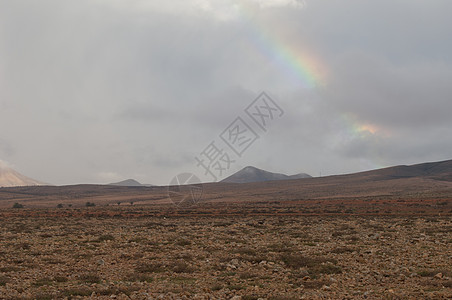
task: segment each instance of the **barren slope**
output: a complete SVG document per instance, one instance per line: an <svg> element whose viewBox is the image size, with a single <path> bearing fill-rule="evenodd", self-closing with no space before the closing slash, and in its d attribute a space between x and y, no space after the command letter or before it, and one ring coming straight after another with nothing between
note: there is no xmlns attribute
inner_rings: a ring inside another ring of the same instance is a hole
<svg viewBox="0 0 452 300"><path fill-rule="evenodd" d="M2 165L0 165L0 187L6 187L25 186L29 186L42 185L42 183L38 181L25 176L10 168Z"/></svg>

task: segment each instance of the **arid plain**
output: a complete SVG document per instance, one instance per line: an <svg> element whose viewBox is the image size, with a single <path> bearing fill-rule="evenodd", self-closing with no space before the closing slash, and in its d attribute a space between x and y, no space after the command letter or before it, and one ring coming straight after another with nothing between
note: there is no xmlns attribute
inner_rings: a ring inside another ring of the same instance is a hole
<svg viewBox="0 0 452 300"><path fill-rule="evenodd" d="M399 168L350 175L272 182L241 184L216 183L203 185L203 198L190 199L177 205L168 196L167 187L123 187L86 185L61 187L0 188L1 217L0 246L0 299L76 299L80 298L103 299L450 299L452 294L452 183L449 173L444 171L418 175ZM12 208L14 203L22 204L24 208Z"/></svg>

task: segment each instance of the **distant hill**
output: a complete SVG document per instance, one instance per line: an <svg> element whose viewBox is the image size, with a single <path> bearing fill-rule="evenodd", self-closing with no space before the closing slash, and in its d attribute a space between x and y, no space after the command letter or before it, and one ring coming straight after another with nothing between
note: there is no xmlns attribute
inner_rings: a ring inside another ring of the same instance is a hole
<svg viewBox="0 0 452 300"><path fill-rule="evenodd" d="M16 171L2 163L0 163L0 187L10 187L31 186L44 185L44 183L38 181L25 176Z"/></svg>
<svg viewBox="0 0 452 300"><path fill-rule="evenodd" d="M261 212L267 214L269 206L279 207L284 213L288 213L287 206L301 214L307 213L328 212L375 214L410 213L432 212L452 215L452 160L439 162L425 163L408 166L398 166L358 173L309 178L297 180L280 180L302 177L303 175L290 176L268 172L252 167L248 167L221 182L203 184L203 202L214 204L211 208L217 209L221 203L225 203L225 214L238 214L249 209L256 210L261 205ZM33 186L0 188L0 208L12 207L15 202L24 203L29 207L56 207L59 203L70 204L76 207L84 207L86 203L95 200L97 205L114 205L132 202L156 207L155 213L159 215L162 205L174 203L168 196L168 188L164 186L156 186L152 188L105 185L72 185L70 186ZM204 212L204 207L195 207L191 212L196 213ZM259 180L262 182L238 183L227 183L233 181L240 182ZM234 210L233 205L245 205Z"/></svg>
<svg viewBox="0 0 452 300"><path fill-rule="evenodd" d="M311 178L311 176L307 174L303 173L292 175L291 176L279 173L274 173L259 169L251 166L248 166L234 174L228 177L221 181L225 183L241 183L262 182L266 181L287 180L294 179Z"/></svg>
<svg viewBox="0 0 452 300"><path fill-rule="evenodd" d="M402 165L380 169L346 175L341 176L360 177L372 177L373 179L382 180L405 178L421 177L444 181L452 181L452 160L445 161L424 163L412 165Z"/></svg>
<svg viewBox="0 0 452 300"><path fill-rule="evenodd" d="M149 184L142 184L136 180L134 179L128 179L126 180L115 183L111 183L107 185L116 186L134 187L150 187L155 185Z"/></svg>
<svg viewBox="0 0 452 300"><path fill-rule="evenodd" d="M111 183L108 185L119 186L129 186L131 187L144 186L144 185L137 181L133 179L129 179L115 183Z"/></svg>

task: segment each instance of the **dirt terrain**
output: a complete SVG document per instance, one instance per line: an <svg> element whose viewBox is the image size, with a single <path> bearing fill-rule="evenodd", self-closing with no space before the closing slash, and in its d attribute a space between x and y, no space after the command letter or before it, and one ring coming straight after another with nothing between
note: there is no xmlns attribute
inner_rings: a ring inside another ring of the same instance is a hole
<svg viewBox="0 0 452 300"><path fill-rule="evenodd" d="M448 217L348 217L326 216L296 217L287 216L171 217L131 217L137 208L117 209L115 216L94 217L90 215L102 215L98 208L82 210L91 212L80 216L60 216L58 211L47 210L38 217L20 216L2 218L0 236L0 299L73 299L85 297L103 299L451 299L452 291L452 219Z"/></svg>
<svg viewBox="0 0 452 300"><path fill-rule="evenodd" d="M77 186L0 188L0 299L244 299L452 299L452 183L448 174L423 175L424 169L412 176L403 169L367 173L274 182L239 184L216 183L196 186L194 190L176 187L169 189L162 187L125 187L82 185Z"/></svg>

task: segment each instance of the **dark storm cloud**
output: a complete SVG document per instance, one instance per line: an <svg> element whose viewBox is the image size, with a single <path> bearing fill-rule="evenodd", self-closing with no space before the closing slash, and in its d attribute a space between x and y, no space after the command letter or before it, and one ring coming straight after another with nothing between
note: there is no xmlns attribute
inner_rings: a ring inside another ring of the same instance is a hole
<svg viewBox="0 0 452 300"><path fill-rule="evenodd" d="M427 63L423 62L402 67L392 65L385 59L374 57L360 53L356 53L344 58L336 70L337 74L343 74L335 79L325 92L325 97L336 109L355 113L365 120L395 129L401 126L414 128L429 126L436 126L451 122L448 111L452 110L452 103L449 98L452 92L451 78L452 74L451 69L443 63Z"/></svg>

